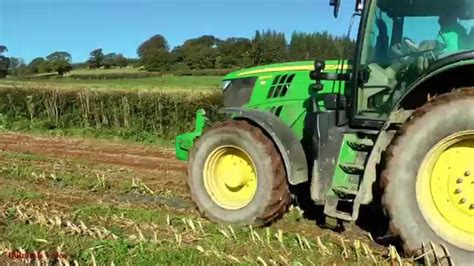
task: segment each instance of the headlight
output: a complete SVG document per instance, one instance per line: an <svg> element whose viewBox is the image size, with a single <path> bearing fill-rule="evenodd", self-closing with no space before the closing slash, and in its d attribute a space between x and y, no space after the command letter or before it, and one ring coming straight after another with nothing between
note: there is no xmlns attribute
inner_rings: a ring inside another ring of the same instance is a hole
<svg viewBox="0 0 474 266"><path fill-rule="evenodd" d="M230 80L225 80L223 83L223 90L226 90L228 88L232 81Z"/></svg>

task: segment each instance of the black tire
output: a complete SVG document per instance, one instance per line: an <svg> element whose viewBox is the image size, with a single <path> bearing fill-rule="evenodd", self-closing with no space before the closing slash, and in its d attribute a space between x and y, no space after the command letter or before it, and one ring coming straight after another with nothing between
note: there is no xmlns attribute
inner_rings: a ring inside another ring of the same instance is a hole
<svg viewBox="0 0 474 266"><path fill-rule="evenodd" d="M191 151L188 167L188 185L191 192L192 198L202 215L216 222L235 225L250 225L261 226L274 222L286 212L291 202L291 198L284 165L280 154L271 140L258 128L245 121L230 120L216 123L199 138ZM203 182L203 169L207 158L213 150L223 145L232 145L238 147L248 153L255 165L257 173L257 192L249 204L243 208L236 210L230 210L223 208L216 204L208 194Z"/></svg>
<svg viewBox="0 0 474 266"><path fill-rule="evenodd" d="M457 265L472 265L474 261L474 252L454 245L441 237L432 229L426 221L418 205L416 195L416 185L417 173L421 164L429 150L444 138L454 133L467 130L474 130L474 89L466 89L443 95L419 108L397 134L387 152L387 164L381 178L381 184L384 191L382 202L390 217L390 229L392 233L398 235L402 241L404 250L408 255L417 256L421 255L433 246L435 252L429 252L428 259L444 265L450 265L450 259L446 257L446 247L449 252L453 261ZM422 245L426 246L424 251Z"/></svg>

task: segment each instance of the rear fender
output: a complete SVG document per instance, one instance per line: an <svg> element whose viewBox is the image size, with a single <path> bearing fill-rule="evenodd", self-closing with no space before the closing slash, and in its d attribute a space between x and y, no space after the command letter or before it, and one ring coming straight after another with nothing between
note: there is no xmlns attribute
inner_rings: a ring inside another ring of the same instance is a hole
<svg viewBox="0 0 474 266"><path fill-rule="evenodd" d="M283 159L289 183L292 185L297 185L308 181L308 169L306 157L302 145L296 137L290 127L281 121L278 117L271 113L262 111L237 108L225 108L220 110L221 113L229 115L233 117L233 119L246 120L256 125L266 133L272 140L275 144Z"/></svg>

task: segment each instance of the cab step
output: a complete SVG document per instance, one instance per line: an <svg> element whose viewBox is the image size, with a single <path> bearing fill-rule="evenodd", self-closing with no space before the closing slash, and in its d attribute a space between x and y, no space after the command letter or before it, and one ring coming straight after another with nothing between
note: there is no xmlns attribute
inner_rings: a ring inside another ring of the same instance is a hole
<svg viewBox="0 0 474 266"><path fill-rule="evenodd" d="M367 158L374 146L374 140L372 137L376 134L372 134L356 132L346 133L343 139L339 153L337 166L334 172L333 179L331 183L330 189L326 192L324 212L328 216L347 221L355 220L354 213L358 213L359 205L355 204L354 200L359 193L361 183L364 173Z"/></svg>
<svg viewBox="0 0 474 266"><path fill-rule="evenodd" d="M336 187L338 188L333 188L335 194L340 195L340 198L344 198L349 196L350 197L356 196L358 194L358 190L356 189L340 187Z"/></svg>
<svg viewBox="0 0 474 266"><path fill-rule="evenodd" d="M348 144L353 150L358 151L371 151L374 145L374 141L368 138L363 138L365 139L360 139L348 141Z"/></svg>
<svg viewBox="0 0 474 266"><path fill-rule="evenodd" d="M341 163L340 166L343 171L347 174L357 175L361 175L363 174L365 169L364 165L359 164L345 163Z"/></svg>
<svg viewBox="0 0 474 266"><path fill-rule="evenodd" d="M324 213L330 217L346 221L352 221L352 204L353 204L351 200L341 200L337 197L336 196L326 197L326 203L324 207Z"/></svg>

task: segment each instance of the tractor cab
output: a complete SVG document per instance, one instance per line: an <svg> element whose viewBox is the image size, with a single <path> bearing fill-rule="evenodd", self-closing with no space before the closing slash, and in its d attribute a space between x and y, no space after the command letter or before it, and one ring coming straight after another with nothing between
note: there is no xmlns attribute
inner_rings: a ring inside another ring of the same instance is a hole
<svg viewBox="0 0 474 266"><path fill-rule="evenodd" d="M354 121L367 120L366 124L376 125L387 119L389 114L401 98L419 78L431 72L442 65L444 61L453 56L474 50L474 1L464 0L447 1L443 0L369 0L356 2L356 7L362 18L357 43L357 54L355 60L353 99L353 117ZM332 1L337 10L340 1Z"/></svg>

